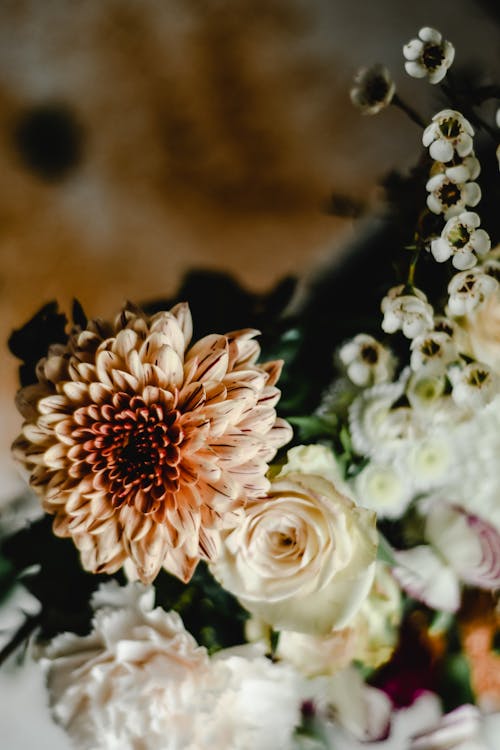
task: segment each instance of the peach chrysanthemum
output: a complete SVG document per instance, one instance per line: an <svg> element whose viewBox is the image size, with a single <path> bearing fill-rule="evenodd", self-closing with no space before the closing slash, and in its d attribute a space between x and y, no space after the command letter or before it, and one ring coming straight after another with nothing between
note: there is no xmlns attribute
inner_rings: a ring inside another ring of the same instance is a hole
<svg viewBox="0 0 500 750"><path fill-rule="evenodd" d="M71 331L66 345L53 345L37 367L38 383L20 390L17 405L26 420L13 451L30 472L30 483L42 499L43 508L55 517L53 527L58 536L73 538L87 571L112 573L130 559L143 583L153 580L162 566L187 583L200 559L212 561L217 557L218 529L236 524L238 508L268 490L267 463L291 437L291 427L274 412L280 393L275 386L282 366L280 361L256 364L260 349L252 329L206 336L189 348L193 323L187 303L150 317L128 305L111 325L97 320Z"/></svg>

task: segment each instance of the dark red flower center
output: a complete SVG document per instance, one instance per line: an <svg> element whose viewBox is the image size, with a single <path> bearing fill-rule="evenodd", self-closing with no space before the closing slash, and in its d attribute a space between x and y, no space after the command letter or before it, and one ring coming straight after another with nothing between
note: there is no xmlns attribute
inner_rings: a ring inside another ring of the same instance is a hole
<svg viewBox="0 0 500 750"><path fill-rule="evenodd" d="M423 62L425 66L428 69L432 71L441 65L444 59L444 54L442 45L431 43L427 43L424 47L422 55Z"/></svg>
<svg viewBox="0 0 500 750"><path fill-rule="evenodd" d="M184 436L179 423L180 412L158 403L147 405L141 397L118 393L113 398L112 403L87 407L79 417L87 423L78 432L85 450L84 460L96 475L94 482L95 488L107 490L115 507L119 507L123 504L136 505L141 512L150 513L158 509L160 502L167 495L173 495L179 490L181 453L180 448Z"/></svg>

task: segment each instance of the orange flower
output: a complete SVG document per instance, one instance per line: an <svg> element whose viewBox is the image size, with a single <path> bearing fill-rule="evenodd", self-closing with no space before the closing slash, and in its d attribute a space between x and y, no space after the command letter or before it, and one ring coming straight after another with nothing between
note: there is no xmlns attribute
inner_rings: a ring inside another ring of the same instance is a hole
<svg viewBox="0 0 500 750"><path fill-rule="evenodd" d="M17 406L26 420L13 452L31 473L30 482L42 499L44 509L55 516L53 528L58 536L73 538L87 571L113 573L129 558L143 583L152 581L162 566L186 582L190 579L200 558L211 562L217 558L218 529L230 527L237 522L237 512L247 501L268 491L267 463L291 437L291 427L274 412L280 393L274 386L280 374L281 361L256 364L260 349L253 329L242 330L222 335L208 335L189 348L193 325L187 303L150 317L128 305L111 326L96 320L71 332L67 345L53 345L37 366L38 383L20 390Z"/></svg>

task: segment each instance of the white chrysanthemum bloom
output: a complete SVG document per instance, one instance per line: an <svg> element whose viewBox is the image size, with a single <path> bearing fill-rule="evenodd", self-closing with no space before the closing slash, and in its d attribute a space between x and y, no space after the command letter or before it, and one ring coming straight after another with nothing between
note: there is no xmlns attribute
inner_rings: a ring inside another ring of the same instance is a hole
<svg viewBox="0 0 500 750"><path fill-rule="evenodd" d="M453 266L459 270L466 270L476 265L478 256L482 257L490 250L491 242L488 233L479 227L480 223L480 216L474 212L464 212L448 220L440 237L431 241L431 253L438 262L446 262L451 256Z"/></svg>
<svg viewBox="0 0 500 750"><path fill-rule="evenodd" d="M497 395L500 380L499 376L494 373L488 365L480 362L472 362L462 367L454 367L450 369L449 376L452 383L452 398L460 407L471 411L486 405Z"/></svg>
<svg viewBox="0 0 500 750"><path fill-rule="evenodd" d="M406 337L411 339L433 328L433 307L428 303L426 295L421 290L414 288L411 294L405 293L405 285L400 285L390 289L381 304L381 310L384 315L382 329L387 333L393 333L400 329Z"/></svg>
<svg viewBox="0 0 500 750"><path fill-rule="evenodd" d="M411 369L415 372L422 370L428 375L439 375L444 371L449 363L454 361L457 357L457 352L455 343L449 335L443 332L437 331L430 331L416 337L411 343L411 354L410 363Z"/></svg>
<svg viewBox="0 0 500 750"><path fill-rule="evenodd" d="M225 750L251 750L256 747L272 750L290 747L295 727L300 723L300 707L309 690L302 678L288 665L273 664L256 648L227 649L210 660L207 653L185 629L178 614L153 607L154 591L136 583L121 588L115 582L102 586L93 599L95 614L91 635L82 637L67 633L55 638L45 650L44 664L47 671L51 706L56 721L64 727L79 750L211 750L215 747Z"/></svg>
<svg viewBox="0 0 500 750"><path fill-rule="evenodd" d="M469 207L473 207L477 205L481 198L481 190L479 186L476 182L459 182L448 174L448 169L446 173L439 173L432 176L426 184L426 188L429 193L427 200L427 205L430 211L436 214L443 214L446 220L463 212Z"/></svg>
<svg viewBox="0 0 500 750"><path fill-rule="evenodd" d="M367 466L358 474L354 482L355 494L361 504L375 511L378 518L389 518L393 519L400 518L404 513L411 499L411 486L407 477L394 466L370 461Z"/></svg>
<svg viewBox="0 0 500 750"><path fill-rule="evenodd" d="M446 163L452 160L455 153L462 158L467 156L472 152L474 130L469 122L461 113L449 109L445 109L435 115L430 125L425 128L422 138L423 146L428 147L431 158L439 162Z"/></svg>
<svg viewBox="0 0 500 750"><path fill-rule="evenodd" d="M400 382L387 384L380 384L367 389L356 398L349 410L349 426L353 447L359 455L369 456L374 459L382 462L393 455L403 445L415 435L414 415L411 408L404 406L392 407L405 392L406 380Z"/></svg>
<svg viewBox="0 0 500 750"><path fill-rule="evenodd" d="M391 380L394 374L395 366L395 358L390 350L368 334L358 334L340 348L339 353L340 360L346 368L347 374L353 383L362 387Z"/></svg>
<svg viewBox="0 0 500 750"><path fill-rule="evenodd" d="M408 477L416 491L424 491L440 487L446 482L451 468L454 467L454 455L452 443L449 437L449 430L442 430L414 442L405 457L405 467Z"/></svg>
<svg viewBox="0 0 500 750"><path fill-rule="evenodd" d="M30 472L30 483L42 499L43 509L54 516L53 529L56 536L71 537L79 550L84 569L97 573L114 573L128 560L144 583L154 580L162 566L187 583L200 559L211 560L217 555L218 527L232 524L247 498L258 496L268 488L268 462L293 433L288 423L276 417L275 407L280 394L275 385L283 362L256 363L260 352L254 329L207 335L191 346L192 322L189 306L185 303L150 316L128 304L112 324L90 320L84 329L77 327L70 332L67 344L53 346L37 366L38 383L20 390L16 404L25 418L22 433L13 445L17 457Z"/></svg>
<svg viewBox="0 0 500 750"><path fill-rule="evenodd" d="M425 372L417 371L412 374L408 381L406 391L406 395L413 410L427 412L434 409L439 406L445 389L445 374L431 375Z"/></svg>
<svg viewBox="0 0 500 750"><path fill-rule="evenodd" d="M422 27L418 33L418 38L412 40L403 46L404 57L406 58L405 69L408 74L415 78L422 78L427 77L430 84L437 84L444 78L448 69L452 65L456 51L452 43L443 39L441 33L435 29L428 27Z"/></svg>
<svg viewBox="0 0 500 750"><path fill-rule="evenodd" d="M496 149L496 155L499 166L500 169L500 144L499 144Z"/></svg>
<svg viewBox="0 0 500 750"><path fill-rule="evenodd" d="M457 273L451 280L448 286L448 291L449 297L447 309L448 315L457 316L469 315L485 302L488 297L497 292L499 285L496 279L480 268L475 268L470 270Z"/></svg>
<svg viewBox="0 0 500 750"><path fill-rule="evenodd" d="M335 627L344 627L356 613L369 591L373 579L378 541L375 514L364 508L358 507L332 484L319 476L295 472L274 478L269 495L248 503L238 527L222 535L221 555L210 570L226 589L235 595L249 611L277 628L315 634L325 634Z"/></svg>
<svg viewBox="0 0 500 750"><path fill-rule="evenodd" d="M354 85L350 91L350 97L352 102L363 114L370 115L375 115L390 104L394 95L396 87L389 71L385 66L378 64L369 67L361 68L357 73L354 80Z"/></svg>
<svg viewBox="0 0 500 750"><path fill-rule="evenodd" d="M498 469L498 457L500 453L500 395L496 395L488 405L469 414L469 419L458 424L449 434L455 459L455 468L449 475L445 486L446 494L470 512L487 520L500 530L500 505L498 501L500 494L500 473Z"/></svg>

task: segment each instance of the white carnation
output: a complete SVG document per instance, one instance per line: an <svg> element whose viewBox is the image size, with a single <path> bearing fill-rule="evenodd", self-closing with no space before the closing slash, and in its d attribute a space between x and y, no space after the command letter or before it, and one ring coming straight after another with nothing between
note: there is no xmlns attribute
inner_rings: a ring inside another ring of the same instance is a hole
<svg viewBox="0 0 500 750"><path fill-rule="evenodd" d="M300 720L300 707L310 687L289 665L277 665L265 658L262 651L250 646L222 652L212 659L185 629L178 614L153 607L154 590L135 583L122 588L114 582L102 586L92 601L96 610L92 632L83 638L67 632L55 638L46 649L44 659L53 714L80 750L253 750L258 747L264 750L289 749L294 731Z"/></svg>

